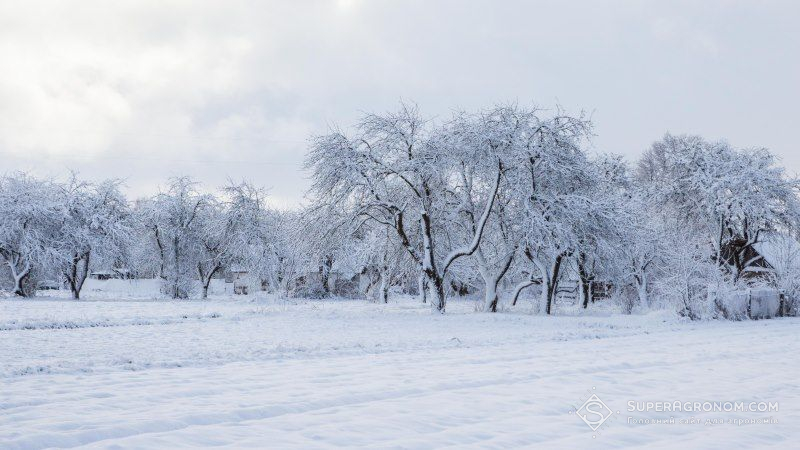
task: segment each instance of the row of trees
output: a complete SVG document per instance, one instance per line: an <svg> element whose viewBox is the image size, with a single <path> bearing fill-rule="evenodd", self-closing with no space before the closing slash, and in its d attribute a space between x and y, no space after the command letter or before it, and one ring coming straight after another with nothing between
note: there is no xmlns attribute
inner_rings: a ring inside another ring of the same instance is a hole
<svg viewBox="0 0 800 450"><path fill-rule="evenodd" d="M635 168L613 155L589 156L585 151L592 125L585 117L503 105L476 113L457 112L451 120L438 123L424 119L416 108L404 105L395 113L365 116L349 134L337 129L314 140L307 165L313 176L313 210L330 218L339 217L355 230L378 229L387 235L386 251L405 252L409 271L419 274L419 292L441 312L446 310L447 283L472 286L483 291L486 311L496 311L502 286L511 287L509 302L515 304L523 289L539 286L539 308L549 315L560 283L568 276L576 279L581 304L586 308L591 300L591 283L611 284L626 307L650 307L653 292L663 302L676 303L684 314L694 317L725 313L724 295L753 282L778 284L779 280L743 276L762 260L752 251L769 233L794 234L798 217L797 180L788 176L766 149L736 149L724 142L709 142L697 136L666 136L646 152Z"/></svg>
<svg viewBox="0 0 800 450"><path fill-rule="evenodd" d="M753 249L771 235L794 236L798 217L797 180L788 176L765 149L736 149L724 142L710 142L696 136L665 136L653 145L633 167L615 155L591 155L585 152L593 129L587 117L503 105L474 113L459 112L447 121L426 120L415 107L403 104L397 112L367 115L348 132L336 129L312 140L306 166L313 180L306 207L297 211L277 211L266 207L264 190L247 183L231 183L215 194L204 193L190 178L174 178L158 195L130 202L121 194L119 181L88 183L73 176L63 184L15 173L0 178L0 256L9 267L14 293L31 296L37 277L63 278L77 299L91 267L126 267L145 277L161 277L164 293L176 299L207 294L211 279L239 266L260 284L285 295L364 295L386 302L392 288L415 294L441 312L446 310L448 296L481 291L485 310L496 311L502 304L515 304L527 290L537 291L537 310L550 314L560 286L574 283L581 307L592 303L592 284L613 287L616 299L628 310L669 304L691 317L726 314L725 295L753 283L769 283L786 289L796 277L792 266L764 277L748 276L763 262ZM367 280L343 290L331 277L345 273Z"/></svg>
<svg viewBox="0 0 800 450"><path fill-rule="evenodd" d="M206 298L210 280L231 265L243 264L253 268L254 273L273 274L283 245L277 237L282 214L267 209L264 204L264 191L247 183L230 184L217 195L199 193L197 183L186 177L172 179L165 190L150 198L129 202L121 192L118 179L95 184L80 180L74 175L65 183L37 179L22 173L5 175L0 180L0 253L10 274L12 291L21 296L33 296L37 280L54 279L65 282L77 300L91 268L125 268L142 277L160 277L163 281L164 292L174 298L185 298L197 291L198 281L202 297Z"/></svg>
<svg viewBox="0 0 800 450"><path fill-rule="evenodd" d="M118 253L125 246L129 231L128 215L129 207L117 181L108 181L98 184L92 184L81 181L74 175L64 184L38 180L24 174L12 174L0 178L0 255L8 268L12 279L12 289L17 295L30 296L35 288L34 280L45 272L55 270L66 280L77 299L88 273L92 258Z"/></svg>

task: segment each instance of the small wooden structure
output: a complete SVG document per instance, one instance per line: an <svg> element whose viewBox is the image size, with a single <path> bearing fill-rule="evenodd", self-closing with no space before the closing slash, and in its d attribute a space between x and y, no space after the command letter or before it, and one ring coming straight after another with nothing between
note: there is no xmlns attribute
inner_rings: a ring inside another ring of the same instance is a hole
<svg viewBox="0 0 800 450"><path fill-rule="evenodd" d="M231 277L233 282L234 294L239 295L248 295L249 291L249 274L247 270L243 268L239 267L233 267L230 269Z"/></svg>
<svg viewBox="0 0 800 450"><path fill-rule="evenodd" d="M89 278L100 280L121 279L133 279L133 274L129 269L125 268L113 268L109 269L101 269L90 272Z"/></svg>
<svg viewBox="0 0 800 450"><path fill-rule="evenodd" d="M119 278L119 274L112 270L97 270L90 273L90 278L98 280L106 280Z"/></svg>

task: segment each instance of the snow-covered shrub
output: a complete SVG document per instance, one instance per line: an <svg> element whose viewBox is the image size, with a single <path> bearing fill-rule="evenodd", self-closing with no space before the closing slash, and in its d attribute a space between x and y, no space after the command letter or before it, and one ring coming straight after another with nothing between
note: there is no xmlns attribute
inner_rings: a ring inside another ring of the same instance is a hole
<svg viewBox="0 0 800 450"><path fill-rule="evenodd" d="M329 297L329 293L318 280L309 280L308 282L302 281L297 284L293 290L292 288L290 295L291 297L312 299L320 299Z"/></svg>
<svg viewBox="0 0 800 450"><path fill-rule="evenodd" d="M786 303L784 311L786 315L791 316L800 316L800 297L796 294L791 296L785 294L784 300Z"/></svg>
<svg viewBox="0 0 800 450"><path fill-rule="evenodd" d="M684 236L683 242L676 242L667 255L669 269L654 284L656 294L680 314L693 320L704 319L715 317L717 309L715 303L716 295L708 295L718 291L720 286L725 285L721 281L721 273L717 265L710 260L705 247L698 241L693 239L689 236Z"/></svg>
<svg viewBox="0 0 800 450"><path fill-rule="evenodd" d="M709 281L707 293L709 303L713 305L713 316L730 320L745 320L748 316L748 289L744 286L736 287L719 269L714 275L719 275Z"/></svg>
<svg viewBox="0 0 800 450"><path fill-rule="evenodd" d="M648 305L642 305L640 302L639 293L635 287L629 284L627 285L623 285L613 290L611 300L618 305L621 311L626 314L631 314L639 305L639 308L648 308Z"/></svg>

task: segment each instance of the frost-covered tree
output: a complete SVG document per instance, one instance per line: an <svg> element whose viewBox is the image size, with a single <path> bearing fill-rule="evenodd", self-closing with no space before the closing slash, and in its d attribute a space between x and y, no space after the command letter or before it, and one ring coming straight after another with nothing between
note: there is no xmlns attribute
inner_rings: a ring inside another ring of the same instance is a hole
<svg viewBox="0 0 800 450"><path fill-rule="evenodd" d="M662 255L668 268L664 273L653 282L655 291L666 304L674 306L680 314L694 320L712 316L715 308L713 302L724 293L718 291L714 294L711 292L722 284L724 274L719 271L717 265L708 258L707 244L703 235L688 228L669 227L669 234L667 238L669 245Z"/></svg>
<svg viewBox="0 0 800 450"><path fill-rule="evenodd" d="M208 295L209 286L214 276L233 260L231 235L236 224L227 213L223 206L216 198L208 196L202 206L196 212L196 233L191 241L194 247L191 253L195 257L197 272L201 288L201 298L206 299Z"/></svg>
<svg viewBox="0 0 800 450"><path fill-rule="evenodd" d="M438 311L445 312L445 278L452 263L461 257L473 254L479 246L485 226L493 207L503 170L502 152L505 142L487 141L484 146L463 145L476 140L462 138L452 133L461 127L435 126L421 117L416 107L403 105L398 112L381 115L371 114L360 120L352 137L336 130L326 135L315 138L307 162L313 176L312 194L317 203L342 211L348 211L352 216L373 221L390 229L420 269ZM456 213L458 205L449 202L446 194L458 167L464 164L475 165L486 169L491 175L484 181L490 186L476 222L475 231L467 243L445 251L439 247L445 243L441 235L441 225Z"/></svg>
<svg viewBox="0 0 800 450"><path fill-rule="evenodd" d="M269 285L273 291L285 296L290 295L300 277L313 271L313 264L310 263L304 250L305 245L313 245L313 242L305 241L302 235L300 224L301 220L299 211L271 211L271 218L272 236L268 242L264 242L267 258L267 273Z"/></svg>
<svg viewBox="0 0 800 450"><path fill-rule="evenodd" d="M588 239L602 228L611 212L606 208L607 204L589 196L597 181L598 173L581 149L581 145L589 135L590 123L582 118L559 114L551 118L538 119L531 125L531 140L525 151L518 154L518 159L514 165L518 170L510 173L509 191L525 232L520 243L525 263L531 268L527 270L528 278L519 283L514 291L513 298L514 303L523 289L534 284L541 285L541 299L539 308L549 314L552 310L552 304L561 277L570 257L586 249Z"/></svg>
<svg viewBox="0 0 800 450"><path fill-rule="evenodd" d="M364 251L364 230L358 233L356 222L343 211L332 209L324 205L314 205L299 212L299 233L302 237L298 243L298 251L304 252L311 272L316 272L318 276L318 286L313 287L317 292L316 297L327 298L332 294L331 277L334 267L338 262L345 263L354 269L352 261L344 261L353 251L353 244L358 241L359 250ZM366 258L355 264L361 269L366 266Z"/></svg>
<svg viewBox="0 0 800 450"><path fill-rule="evenodd" d="M246 270L253 282L260 284L264 282L275 292L284 280L279 274L284 266L279 260L290 249L279 243L283 237L281 233L292 228L293 223L285 229L281 226L284 219L283 215L268 208L266 204L267 191L248 182L230 183L222 192L226 230L224 238L227 264L236 265ZM287 241L292 240L292 236L286 236ZM296 248L297 253L301 253L302 249ZM303 245L301 240L297 246Z"/></svg>
<svg viewBox="0 0 800 450"><path fill-rule="evenodd" d="M646 152L639 165L639 179L647 190L649 200L681 221L682 225L690 227L705 235L712 250L712 257L732 275L732 279L735 283L756 261L751 258L753 246L759 242L763 233L771 230L792 228L799 217L800 207L797 196L799 184L797 179L787 176L784 169L776 164L775 158L765 149L736 150L725 142L709 142L698 136L676 136L667 134Z"/></svg>
<svg viewBox="0 0 800 450"><path fill-rule="evenodd" d="M484 293L484 311L496 312L499 299L498 288L511 267L520 245L521 235L520 217L514 215L518 213L512 204L514 198L506 183L489 183L496 174L494 167L486 164L486 158L463 158L460 164L454 167L453 182L448 185L447 193L451 203L457 206L456 213L445 226L451 238L465 246L482 226L482 235L466 265L474 267L481 281ZM460 114L449 126L447 135L453 148L470 148L474 152L494 154L502 168L503 181L516 179L508 173L519 169L516 165L534 144L540 121L535 110L508 106L491 108L472 115ZM493 196L495 200L488 217L484 217L485 206Z"/></svg>
<svg viewBox="0 0 800 450"><path fill-rule="evenodd" d="M59 268L62 262L59 240L61 224L65 219L65 212L63 206L58 200L58 190L52 182L38 180L24 173L17 173L0 177L0 256L9 269L13 280L12 290L15 294L27 297L35 294L36 284L31 276L38 270Z"/></svg>
<svg viewBox="0 0 800 450"><path fill-rule="evenodd" d="M95 184L80 180L73 174L66 184L59 186L57 199L64 209L65 216L61 222L56 248L60 252L63 263L63 273L74 299L79 299L83 285L90 272L90 262L96 255L108 260L120 259L126 253L126 247L129 243L131 228L129 220L130 213L127 201L120 189L120 180L109 180Z"/></svg>
<svg viewBox="0 0 800 450"><path fill-rule="evenodd" d="M201 216L210 203L210 196L197 192L197 183L186 176L170 179L167 189L154 197L147 207L141 210L145 215L142 221L151 232L151 236L159 253L160 264L160 273L164 281L163 286L165 293L174 298L187 298L195 288L196 270L201 243L202 221Z"/></svg>
<svg viewBox="0 0 800 450"><path fill-rule="evenodd" d="M621 259L620 263L623 268L623 279L634 286L637 296L637 300L640 306L646 309L650 307L650 298L651 286L654 276L663 265L665 253L668 245L667 238L667 231L661 223L648 216L640 217L640 221L633 226L623 230L624 244L620 245L618 254Z"/></svg>
<svg viewBox="0 0 800 450"><path fill-rule="evenodd" d="M785 304L783 313L787 313L797 315L800 309L800 242L797 235L782 233L769 233L758 247L759 253L769 255L773 272L769 274L769 282L772 287L779 290L784 297Z"/></svg>
<svg viewBox="0 0 800 450"><path fill-rule="evenodd" d="M366 276L368 280L364 292L367 298L380 303L388 303L390 288L400 280L404 267L413 266L407 254L393 237L390 230L384 227L374 227L365 231L360 240L362 252L362 276Z"/></svg>

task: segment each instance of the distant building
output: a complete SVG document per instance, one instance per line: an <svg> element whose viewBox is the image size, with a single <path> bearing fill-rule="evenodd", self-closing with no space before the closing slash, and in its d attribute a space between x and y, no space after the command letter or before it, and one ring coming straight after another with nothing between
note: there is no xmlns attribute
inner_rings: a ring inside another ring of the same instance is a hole
<svg viewBox="0 0 800 450"><path fill-rule="evenodd" d="M244 268L235 266L230 268L230 279L233 284L234 290L234 294L239 295L248 295L249 292L250 282L249 272Z"/></svg>
<svg viewBox="0 0 800 450"><path fill-rule="evenodd" d="M129 269L123 268L113 268L111 269L100 269L90 272L89 278L98 280L121 279L129 279L133 278L132 273Z"/></svg>
<svg viewBox="0 0 800 450"><path fill-rule="evenodd" d="M119 278L118 274L112 270L98 270L90 272L90 278L98 280L107 280L112 279Z"/></svg>

